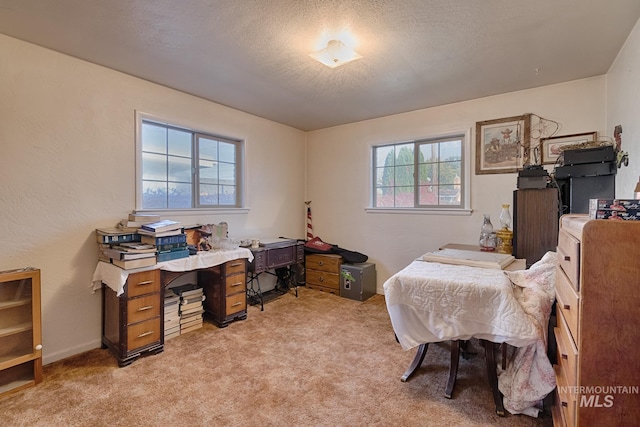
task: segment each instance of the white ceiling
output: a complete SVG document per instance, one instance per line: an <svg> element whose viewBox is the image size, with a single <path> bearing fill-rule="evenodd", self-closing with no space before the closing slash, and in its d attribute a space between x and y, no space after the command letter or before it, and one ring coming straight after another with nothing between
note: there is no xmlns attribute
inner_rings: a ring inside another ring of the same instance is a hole
<svg viewBox="0 0 640 427"><path fill-rule="evenodd" d="M5 34L306 131L492 95L605 74L640 16L639 0L273 0L0 0L0 32ZM332 70L308 57L321 38L347 30L357 39L356 49L364 58Z"/></svg>

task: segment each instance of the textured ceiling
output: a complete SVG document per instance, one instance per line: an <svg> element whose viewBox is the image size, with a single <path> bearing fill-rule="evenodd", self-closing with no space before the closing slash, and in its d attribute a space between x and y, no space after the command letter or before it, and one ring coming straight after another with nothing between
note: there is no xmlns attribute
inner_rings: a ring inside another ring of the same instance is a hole
<svg viewBox="0 0 640 427"><path fill-rule="evenodd" d="M640 0L376 0L348 1L326 0L135 0L0 0L0 33L24 40L303 130L311 130L497 94L605 74L640 16ZM332 70L308 57L321 40L349 30L357 42L356 49L364 58Z"/></svg>

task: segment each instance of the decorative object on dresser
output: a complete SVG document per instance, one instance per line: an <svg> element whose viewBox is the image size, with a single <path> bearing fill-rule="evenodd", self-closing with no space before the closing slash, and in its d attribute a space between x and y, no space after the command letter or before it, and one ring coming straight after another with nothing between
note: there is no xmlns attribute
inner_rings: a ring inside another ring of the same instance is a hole
<svg viewBox="0 0 640 427"><path fill-rule="evenodd" d="M306 286L312 289L319 290L331 293L340 296L340 267L343 261L341 255L331 254L307 254L305 260L306 282Z"/></svg>
<svg viewBox="0 0 640 427"><path fill-rule="evenodd" d="M161 353L164 348L163 318L164 314L163 303L163 287L161 287L159 270L150 270L129 274L122 295L118 297L115 291L105 284L102 285L103 299L103 326L102 341L103 347L110 349L117 359L120 367L128 365L144 353Z"/></svg>
<svg viewBox="0 0 640 427"><path fill-rule="evenodd" d="M42 381L42 348L40 270L32 267L0 272L0 396L21 390L36 385Z"/></svg>
<svg viewBox="0 0 640 427"><path fill-rule="evenodd" d="M558 235L558 219L559 215L558 204L558 190L554 188L546 188L542 189L536 189L514 190L513 195L513 255L519 259L526 259L526 264L528 268L541 259L546 252L555 251Z"/></svg>
<svg viewBox="0 0 640 427"><path fill-rule="evenodd" d="M625 426L640 425L640 354L634 349L640 338L640 331L637 326L640 303L638 280L640 276L640 222L591 219L586 215L565 215L561 216L557 252L559 264L556 274L556 296L557 326L554 330L558 353L556 371L557 386L552 414L555 426Z"/></svg>
<svg viewBox="0 0 640 427"><path fill-rule="evenodd" d="M245 259L237 259L204 269L198 270L198 282L210 284L204 287L205 297L204 304L205 315L209 318L219 327L225 327L235 320L245 320L247 315L246 274L246 263Z"/></svg>

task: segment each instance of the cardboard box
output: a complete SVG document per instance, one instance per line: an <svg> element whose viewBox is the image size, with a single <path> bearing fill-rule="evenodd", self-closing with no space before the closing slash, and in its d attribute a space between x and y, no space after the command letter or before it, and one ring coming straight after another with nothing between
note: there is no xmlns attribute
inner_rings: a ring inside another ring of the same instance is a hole
<svg viewBox="0 0 640 427"><path fill-rule="evenodd" d="M625 220L640 220L640 200L636 199L590 199L589 204L589 217L593 219L617 219L619 218Z"/></svg>

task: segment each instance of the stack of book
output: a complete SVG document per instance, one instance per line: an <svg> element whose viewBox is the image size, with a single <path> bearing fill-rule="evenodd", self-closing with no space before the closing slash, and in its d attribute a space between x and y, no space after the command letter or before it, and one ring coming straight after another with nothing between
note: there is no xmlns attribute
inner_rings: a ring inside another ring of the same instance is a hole
<svg viewBox="0 0 640 427"><path fill-rule="evenodd" d="M99 246L99 260L105 262L114 264L123 269L131 269L152 266L156 264L156 250L155 246L142 244L140 235L135 232L125 231L118 228L101 228L96 230L96 235Z"/></svg>
<svg viewBox="0 0 640 427"><path fill-rule="evenodd" d="M141 225L137 232L141 235L141 242L156 246L157 252L157 262L161 262L176 259L185 258L189 256L189 251L186 244L187 238L183 226L180 222L172 220L163 220Z"/></svg>
<svg viewBox="0 0 640 427"><path fill-rule="evenodd" d="M123 242L118 244L101 244L99 259L105 262L109 262L123 269L132 269L156 265L156 247L152 245L146 244L139 242Z"/></svg>
<svg viewBox="0 0 640 427"><path fill-rule="evenodd" d="M165 293L164 306L164 337L165 341L172 338L180 335L180 315L179 313L180 297L174 293L171 289L167 289Z"/></svg>
<svg viewBox="0 0 640 427"><path fill-rule="evenodd" d="M123 230L136 232L143 225L159 221L161 219L159 215L151 214L142 214L130 213L127 218L121 220L117 225L117 227Z"/></svg>
<svg viewBox="0 0 640 427"><path fill-rule="evenodd" d="M180 296L180 335L202 327L203 325L203 315L204 311L203 306L203 301L205 297L201 286L194 284L187 284L172 288L173 292Z"/></svg>

